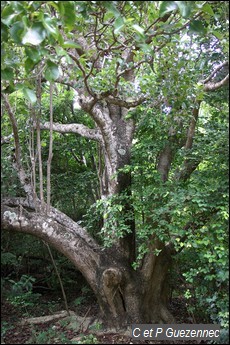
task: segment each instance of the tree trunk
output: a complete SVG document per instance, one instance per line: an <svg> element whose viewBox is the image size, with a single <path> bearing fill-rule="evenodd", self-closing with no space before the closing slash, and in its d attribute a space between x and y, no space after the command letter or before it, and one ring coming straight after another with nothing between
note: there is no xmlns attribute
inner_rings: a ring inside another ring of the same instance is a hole
<svg viewBox="0 0 230 345"><path fill-rule="evenodd" d="M101 133L101 156L99 174L101 194L101 198L105 200L109 197L122 194L128 198L131 194L131 174L121 171L125 166L131 164L131 150L134 127L133 120L126 121L124 117L127 113L127 109L108 103L100 106L103 115L107 120L99 122L99 126ZM119 252L127 259L130 264L135 260L135 228L134 213L131 205L128 201L123 207L122 212L124 214L133 214L133 218L126 221L127 233L124 233L122 238L116 238L116 242L114 245ZM95 114L93 113L93 117L95 118Z"/></svg>
<svg viewBox="0 0 230 345"><path fill-rule="evenodd" d="M167 305L168 300L166 293L168 270L170 263L170 258L166 256L164 250L159 256L155 257L155 261L154 268L150 277L146 278L141 270L135 271L121 262L116 265L114 263L106 268L102 267L99 274L100 280L98 295L98 300L102 314L102 318L107 326L126 327L135 323L173 323L174 319L168 310Z"/></svg>
<svg viewBox="0 0 230 345"><path fill-rule="evenodd" d="M44 240L68 257L78 270L80 270L96 295L100 309L101 318L104 324L108 327L124 328L133 323L168 323L173 322L173 318L167 309L165 294L165 290L168 268L170 264L170 257L164 248L158 256L151 254L140 269L135 271L131 266L126 257L121 254L116 248L110 248L106 250L98 246L96 242L89 237L83 228L56 209L52 208L50 216L38 214L34 212L32 204L28 205L26 200L18 199L8 199L3 201L1 216L2 224L2 229L12 230L32 234Z"/></svg>

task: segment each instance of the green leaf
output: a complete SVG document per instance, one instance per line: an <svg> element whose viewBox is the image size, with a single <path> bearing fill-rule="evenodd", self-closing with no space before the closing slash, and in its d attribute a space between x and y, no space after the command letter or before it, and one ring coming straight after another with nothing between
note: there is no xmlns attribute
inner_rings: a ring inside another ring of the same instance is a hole
<svg viewBox="0 0 230 345"><path fill-rule="evenodd" d="M121 30L124 25L124 21L122 17L119 17L115 20L114 25L115 28L114 33L116 34Z"/></svg>
<svg viewBox="0 0 230 345"><path fill-rule="evenodd" d="M162 17L166 14L175 10L178 8L176 2L174 1L162 1L160 5L159 13L160 17Z"/></svg>
<svg viewBox="0 0 230 345"><path fill-rule="evenodd" d="M188 18L191 12L191 4L190 2L182 1L175 1L175 2L177 5L180 11L182 17L187 18Z"/></svg>
<svg viewBox="0 0 230 345"><path fill-rule="evenodd" d="M202 6L202 11L206 13L212 15L210 16L214 16L215 15L211 6L207 3Z"/></svg>
<svg viewBox="0 0 230 345"><path fill-rule="evenodd" d="M56 47L55 48L55 49L57 56L61 56L62 57L63 56L68 57L68 55L66 51L62 48L58 46Z"/></svg>
<svg viewBox="0 0 230 345"><path fill-rule="evenodd" d="M69 30L72 30L75 24L76 20L76 13L75 8L74 1L63 1L64 13L64 22L66 26Z"/></svg>
<svg viewBox="0 0 230 345"><path fill-rule="evenodd" d="M13 6L12 8L11 4L5 7L4 8L1 14L1 22L8 26L13 23L14 18L19 14L15 12Z"/></svg>
<svg viewBox="0 0 230 345"><path fill-rule="evenodd" d="M133 26L134 30L138 32L139 34L143 35L144 33L144 29L139 26L140 25L134 24Z"/></svg>
<svg viewBox="0 0 230 345"><path fill-rule="evenodd" d="M122 205L118 205L117 207L120 212L121 212L123 208Z"/></svg>
<svg viewBox="0 0 230 345"><path fill-rule="evenodd" d="M23 90L25 86L23 85L25 84L20 84L18 82L15 86L15 89L18 90Z"/></svg>
<svg viewBox="0 0 230 345"><path fill-rule="evenodd" d="M57 65L53 62L49 60L47 62L47 67L45 71L45 78L49 81L53 81L57 79L59 75L59 72L58 65Z"/></svg>
<svg viewBox="0 0 230 345"><path fill-rule="evenodd" d="M202 35L206 33L206 29L203 24L202 21L198 20L195 20L191 22L189 27L189 31L196 34L200 34Z"/></svg>
<svg viewBox="0 0 230 345"><path fill-rule="evenodd" d="M50 5L54 7L56 10L60 11L59 7L59 3L61 2L56 3L56 1L50 1Z"/></svg>
<svg viewBox="0 0 230 345"><path fill-rule="evenodd" d="M31 103L35 103L37 100L37 99L36 95L34 91L30 89L25 87L25 88L22 89L24 95Z"/></svg>
<svg viewBox="0 0 230 345"><path fill-rule="evenodd" d="M65 1L57 1L55 5L55 2L53 2L55 1L51 2L52 6L53 6L58 9L59 12L63 17L65 13L64 2Z"/></svg>
<svg viewBox="0 0 230 345"><path fill-rule="evenodd" d="M64 39L62 35L59 33L57 38L59 45L60 43L61 47L64 42Z"/></svg>
<svg viewBox="0 0 230 345"><path fill-rule="evenodd" d="M218 31L215 30L211 33L213 33L213 35L219 39L222 39L223 37L222 33Z"/></svg>
<svg viewBox="0 0 230 345"><path fill-rule="evenodd" d="M47 31L49 35L50 34L55 38L57 38L59 34L58 28L55 25L54 19L53 21L49 16L45 14L44 17L44 18L42 22L44 26L44 27Z"/></svg>
<svg viewBox="0 0 230 345"><path fill-rule="evenodd" d="M118 10L111 1L106 1L104 2L103 3L104 7L110 12L114 15L115 19L116 18L120 17L120 12Z"/></svg>
<svg viewBox="0 0 230 345"><path fill-rule="evenodd" d="M28 47L28 45L25 49L25 52L28 58L30 59L35 63L39 62L41 58L41 56L40 51L36 48L32 47Z"/></svg>
<svg viewBox="0 0 230 345"><path fill-rule="evenodd" d="M13 74L13 69L9 67L7 67L2 70L1 71L1 76L2 80L9 80L13 79L14 73Z"/></svg>
<svg viewBox="0 0 230 345"><path fill-rule="evenodd" d="M8 39L8 29L6 25L2 23L1 24L1 40L3 41L7 41Z"/></svg>
<svg viewBox="0 0 230 345"><path fill-rule="evenodd" d="M35 62L29 58L28 57L25 61L25 69L26 73L29 73L33 68L35 64Z"/></svg>
<svg viewBox="0 0 230 345"><path fill-rule="evenodd" d="M42 24L43 23L38 22L33 24L32 27L28 28L28 29L22 39L22 43L25 44L39 45L46 37L46 32Z"/></svg>
<svg viewBox="0 0 230 345"><path fill-rule="evenodd" d="M11 36L15 43L19 43L20 44L22 40L22 35L24 31L25 27L23 22L17 22L13 24L9 31Z"/></svg>
<svg viewBox="0 0 230 345"><path fill-rule="evenodd" d="M62 45L63 48L80 48L82 47L78 44L72 41L65 41Z"/></svg>

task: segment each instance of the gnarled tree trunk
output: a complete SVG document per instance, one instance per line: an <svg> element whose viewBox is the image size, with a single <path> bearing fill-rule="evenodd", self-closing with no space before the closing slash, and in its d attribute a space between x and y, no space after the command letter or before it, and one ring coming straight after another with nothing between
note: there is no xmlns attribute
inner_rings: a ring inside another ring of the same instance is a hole
<svg viewBox="0 0 230 345"><path fill-rule="evenodd" d="M70 259L75 266L84 276L94 292L97 298L101 313L101 317L107 327L112 327L123 328L133 323L162 322L168 323L173 321L173 318L167 309L166 300L164 295L167 273L170 262L170 257L165 249L157 256L151 254L140 269L135 271L131 267L129 261L122 253L117 251L117 247L102 250L95 241L88 236L84 229L60 212L53 208L49 216L38 214L33 209L33 205L29 205L26 200L10 199L3 200L1 217L3 229L18 231L28 233L37 236L53 246L60 252Z"/></svg>

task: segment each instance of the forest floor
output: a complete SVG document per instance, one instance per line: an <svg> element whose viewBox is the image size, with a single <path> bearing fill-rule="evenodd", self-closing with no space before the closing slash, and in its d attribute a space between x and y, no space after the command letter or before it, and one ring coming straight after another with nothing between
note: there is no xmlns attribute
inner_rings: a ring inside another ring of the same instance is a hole
<svg viewBox="0 0 230 345"><path fill-rule="evenodd" d="M2 301L1 316L2 314L1 339L1 344L90 344L88 343L97 344L197 344L193 341L147 341L134 340L129 336L116 333L103 334L102 332L96 333L101 328L95 329L88 329L83 332L78 326L74 327L73 323L71 327L65 319L39 323L40 324L28 324L22 325L22 320L26 317L37 317L52 314L50 306L53 305L53 313L63 310L63 304L58 300L51 300L51 296L44 295L41 296L37 305L33 305L33 308L27 308L26 312L21 308L14 306L7 301ZM203 320L193 320L191 315L188 314L185 302L182 298L173 298L170 309L176 319L177 323L198 323ZM95 300L91 297L86 299L75 308L74 312L84 318L87 316L96 317L98 310ZM198 341L199 344L208 343L204 341Z"/></svg>

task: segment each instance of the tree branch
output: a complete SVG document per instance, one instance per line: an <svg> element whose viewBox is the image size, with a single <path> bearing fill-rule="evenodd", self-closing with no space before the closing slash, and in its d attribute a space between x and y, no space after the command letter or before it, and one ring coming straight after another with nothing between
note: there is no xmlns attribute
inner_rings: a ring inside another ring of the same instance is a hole
<svg viewBox="0 0 230 345"><path fill-rule="evenodd" d="M89 139L100 141L102 140L102 137L98 129L91 129L86 126L82 124L65 124L53 123L53 131L61 133L73 133L78 134ZM45 123L40 125L40 128L43 130L49 130L50 128L50 123L48 122Z"/></svg>
<svg viewBox="0 0 230 345"><path fill-rule="evenodd" d="M111 96L109 96L105 98L111 104L117 105L121 107L124 107L128 109L136 107L141 104L147 99L146 97L142 97L136 100L132 101L128 101L122 100L118 98L115 98Z"/></svg>
<svg viewBox="0 0 230 345"><path fill-rule="evenodd" d="M225 61L215 68L215 69L206 79L202 81L204 91L214 91L222 87L223 86L228 84L229 78L229 74L222 79L221 81L217 82L210 82L211 79L215 76L217 72L223 68L223 67L228 66L228 61ZM183 166L179 172L178 170L175 174L175 179L185 181L189 178L193 171L197 168L201 161L201 159L186 159L184 162ZM193 115L190 124L187 134L186 142L184 148L187 150L191 150L195 133L195 129L199 114L199 112L201 101L198 101L196 106L193 111Z"/></svg>
<svg viewBox="0 0 230 345"><path fill-rule="evenodd" d="M41 76L39 75L37 82L37 90L36 94L37 94L38 105L38 109L36 109L34 115L35 115L37 138L37 143L38 161L39 181L39 189L41 205L42 209L44 210L43 206L44 202L44 190L43 186L44 182L43 177L43 163L42 159L41 142L41 131L40 127L41 111L41 103L42 91L41 80Z"/></svg>
<svg viewBox="0 0 230 345"><path fill-rule="evenodd" d="M222 87L223 86L228 84L229 80L229 73L225 78L218 82L211 82L204 85L204 91L214 91Z"/></svg>
<svg viewBox="0 0 230 345"><path fill-rule="evenodd" d="M228 61L225 61L215 68L213 72L205 79L199 82L204 85L203 86L204 91L214 91L222 87L223 86L228 84L229 80L229 74L226 75L222 80L217 82L213 81L211 81L212 79L216 74L219 71L226 66L230 65Z"/></svg>
<svg viewBox="0 0 230 345"><path fill-rule="evenodd" d="M68 80L63 76L58 78L55 80L55 83L58 83L69 86L70 87L77 91L75 85L76 83L74 81ZM44 80L46 81L45 78ZM42 80L43 82L43 79Z"/></svg>
<svg viewBox="0 0 230 345"><path fill-rule="evenodd" d="M73 54L69 52L68 54L77 65L81 71L83 76L84 80L85 87L89 95L92 95L90 96L94 97L94 94L90 88L88 84L87 80L89 76L92 72L92 69L88 75L87 76L85 69L84 69L79 61L79 58L74 55Z"/></svg>
<svg viewBox="0 0 230 345"><path fill-rule="evenodd" d="M76 233L80 235L88 245L96 250L100 248L99 247L95 240L87 233L86 229L80 226L64 213L53 207L51 207L49 217L68 229L68 232L74 234ZM41 202L38 200L36 200L36 206L33 200L28 200L27 198L9 197L4 197L2 198L1 199L1 204L6 206L15 208L16 207L22 207L32 213L37 210L36 209L37 203Z"/></svg>
<svg viewBox="0 0 230 345"><path fill-rule="evenodd" d="M217 72L223 68L223 67L228 66L229 62L227 61L224 62L220 64L220 65L216 67L214 71L205 79L201 81L202 84L206 84L207 83L214 77Z"/></svg>
<svg viewBox="0 0 230 345"><path fill-rule="evenodd" d="M193 113L189 128L187 133L187 137L185 147L187 150L192 148L193 140L195 133L195 129L198 118L199 112L201 101L199 101L198 100L197 105L193 110Z"/></svg>
<svg viewBox="0 0 230 345"><path fill-rule="evenodd" d="M96 282L96 274L99 264L100 254L95 249L91 248L81 235L82 228L72 221L68 226L61 224L55 219L46 215L37 214L36 212L29 212L21 207L10 207L3 204L1 208L1 225L3 230L23 232L31 234L45 241L56 248L58 251L62 253L71 260L77 269L81 271L94 291L97 289ZM75 226L76 231L72 231L72 226Z"/></svg>
<svg viewBox="0 0 230 345"><path fill-rule="evenodd" d="M169 144L168 142L162 151L161 151L159 155L157 169L161 176L162 181L165 182L168 180L168 176L169 172L173 157L173 150L171 146L172 145L169 141Z"/></svg>
<svg viewBox="0 0 230 345"><path fill-rule="evenodd" d="M200 164L202 160L200 159L195 159L197 160L191 159L186 159L184 162L183 166L180 171L175 173L175 179L179 181L186 181L197 168L199 164Z"/></svg>
<svg viewBox="0 0 230 345"><path fill-rule="evenodd" d="M185 160L181 169L175 173L175 179L185 181L189 178L193 171L197 168L201 161L200 159L195 159L197 160L191 159L185 159ZM192 148L196 125L198 118L201 101L197 101L197 105L193 110L193 115L188 129L186 141L184 148L187 150L191 150Z"/></svg>

